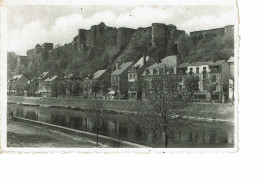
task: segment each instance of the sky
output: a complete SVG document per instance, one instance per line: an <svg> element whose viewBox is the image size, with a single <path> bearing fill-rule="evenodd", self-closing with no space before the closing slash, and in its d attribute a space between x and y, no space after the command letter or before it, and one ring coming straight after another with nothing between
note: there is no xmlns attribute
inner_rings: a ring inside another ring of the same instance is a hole
<svg viewBox="0 0 260 183"><path fill-rule="evenodd" d="M37 44L42 44L46 42L63 45L66 43L70 43L77 34L78 29L90 29L91 25L96 25L103 21L107 26L116 27L125 27L134 28L151 26L152 23L158 23L173 24L177 26L177 29L184 30L188 33L192 31L223 27L229 25L234 24L235 16L235 10L233 6L229 5L219 6L221 5L205 6L93 6L65 5L61 6L53 5L21 5L17 6L8 6L8 20L7 24L8 30L8 51L13 51L20 55L26 55L26 51L33 48Z"/></svg>

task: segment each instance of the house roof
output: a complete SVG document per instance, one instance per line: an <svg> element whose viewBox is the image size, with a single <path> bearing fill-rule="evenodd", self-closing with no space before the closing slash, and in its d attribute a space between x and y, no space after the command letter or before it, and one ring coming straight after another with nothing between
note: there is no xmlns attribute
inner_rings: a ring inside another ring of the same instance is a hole
<svg viewBox="0 0 260 183"><path fill-rule="evenodd" d="M230 58L227 62L230 63L234 63L234 57L233 56L231 57Z"/></svg>
<svg viewBox="0 0 260 183"><path fill-rule="evenodd" d="M22 75L15 75L10 79L7 81L16 81L22 77Z"/></svg>
<svg viewBox="0 0 260 183"><path fill-rule="evenodd" d="M177 56L173 55L172 56L168 56L162 59L160 63L156 63L147 68L147 69L160 68L164 68L165 66L168 67L176 67L177 65Z"/></svg>
<svg viewBox="0 0 260 183"><path fill-rule="evenodd" d="M116 70L110 75L118 75L125 71L133 62L127 62L123 64L119 67L120 68Z"/></svg>
<svg viewBox="0 0 260 183"><path fill-rule="evenodd" d="M177 67L180 68L185 68L189 66L191 64L187 63L182 63Z"/></svg>
<svg viewBox="0 0 260 183"><path fill-rule="evenodd" d="M57 77L57 75L53 75L55 76L49 77L43 81L48 82L54 81Z"/></svg>
<svg viewBox="0 0 260 183"><path fill-rule="evenodd" d="M179 68L183 68L191 66L200 66L204 65L217 66L222 64L226 61L224 60L220 60L213 62L214 61L199 62L185 63L180 64L178 67Z"/></svg>
<svg viewBox="0 0 260 183"><path fill-rule="evenodd" d="M144 64L144 57L143 57L142 57L131 67L138 67L138 65L140 69ZM149 61L149 56L146 56L145 59L146 57L146 61Z"/></svg>
<svg viewBox="0 0 260 183"><path fill-rule="evenodd" d="M42 79L46 77L49 72L47 71L48 72L44 72L36 79Z"/></svg>
<svg viewBox="0 0 260 183"><path fill-rule="evenodd" d="M216 66L221 65L226 61L224 60L217 60L219 61L215 61L215 62L210 65L212 66Z"/></svg>
<svg viewBox="0 0 260 183"><path fill-rule="evenodd" d="M97 79L103 75L107 70L100 70L96 71L93 75L93 79Z"/></svg>

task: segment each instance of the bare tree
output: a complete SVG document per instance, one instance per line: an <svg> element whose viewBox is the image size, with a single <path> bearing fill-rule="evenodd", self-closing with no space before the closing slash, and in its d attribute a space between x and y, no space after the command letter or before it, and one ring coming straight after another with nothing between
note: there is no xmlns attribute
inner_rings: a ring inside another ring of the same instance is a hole
<svg viewBox="0 0 260 183"><path fill-rule="evenodd" d="M88 111L90 111L92 115L92 123L94 124L96 131L96 144L98 147L99 141L99 129L100 123L104 121L106 116L105 114L105 110L104 103L100 100L96 99L98 98L96 96L95 99L90 100L89 103L90 107L89 105Z"/></svg>
<svg viewBox="0 0 260 183"><path fill-rule="evenodd" d="M165 137L165 147L168 147L168 141L170 133L174 132L187 125L191 123L182 121L181 119L183 115L183 109L187 106L189 98L183 91L179 89L179 76L166 74L157 75L145 80L144 87L145 96L146 100L144 100L144 105L140 106L135 115L142 120L144 124L143 127L147 132L164 133Z"/></svg>

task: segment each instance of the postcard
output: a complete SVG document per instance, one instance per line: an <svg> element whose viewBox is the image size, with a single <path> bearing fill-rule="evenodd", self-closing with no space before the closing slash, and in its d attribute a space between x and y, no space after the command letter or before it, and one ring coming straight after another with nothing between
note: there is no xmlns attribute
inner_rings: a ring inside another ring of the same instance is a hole
<svg viewBox="0 0 260 183"><path fill-rule="evenodd" d="M238 102L238 48L239 42L237 5L234 1L209 3L190 2L161 4L134 4L112 3L108 4L74 3L70 2L52 4L42 1L31 3L23 1L14 3L3 2L1 9L1 53L1 90L1 152L137 152L141 153L164 152L236 152L238 148L238 118L237 114Z"/></svg>

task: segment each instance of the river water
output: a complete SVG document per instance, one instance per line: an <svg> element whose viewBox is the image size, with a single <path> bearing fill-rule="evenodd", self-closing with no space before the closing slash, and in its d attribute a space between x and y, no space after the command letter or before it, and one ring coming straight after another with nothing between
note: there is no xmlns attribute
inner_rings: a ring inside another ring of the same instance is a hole
<svg viewBox="0 0 260 183"><path fill-rule="evenodd" d="M182 128L175 132L170 134L168 147L197 148L215 148L234 147L234 124L226 122L212 122L192 121L191 125ZM95 133L96 131L96 127L92 120L92 114L89 112L70 109L63 109L46 107L32 106L27 106L15 104L8 104L7 115L13 114L15 116L31 119L79 130ZM99 134L130 142L131 142L155 148L164 147L164 133L153 133L145 131L142 127L142 121L137 120L125 114L107 114L105 120L101 122L99 126Z"/></svg>

